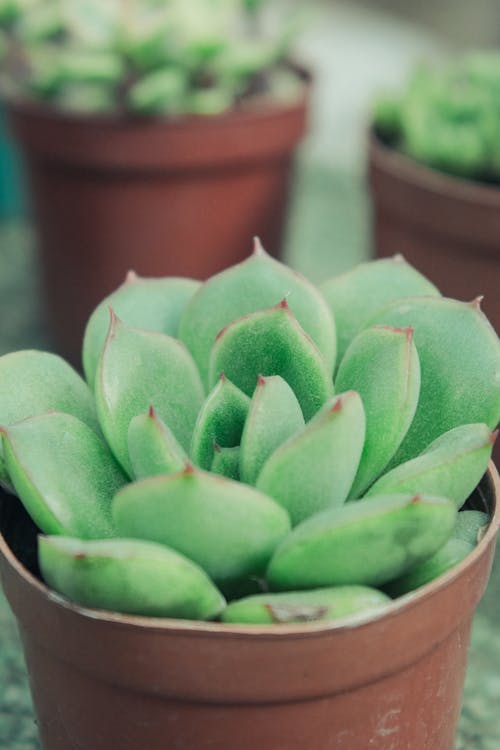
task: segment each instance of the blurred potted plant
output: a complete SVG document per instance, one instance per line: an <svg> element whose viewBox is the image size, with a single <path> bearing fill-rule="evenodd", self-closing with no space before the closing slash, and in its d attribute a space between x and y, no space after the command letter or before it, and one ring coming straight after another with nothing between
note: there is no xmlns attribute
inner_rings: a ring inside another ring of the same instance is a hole
<svg viewBox="0 0 500 750"><path fill-rule="evenodd" d="M58 4L38 0L0 0L5 42L2 84L11 124L25 157L39 239L50 326L60 350L76 363L84 323L97 301L114 288L130 266L143 275L182 275L203 278L242 258L243 241L257 228L273 252L279 254L294 150L305 132L309 78L286 59L294 22L281 22L278 34L265 29L262 4L254 0L134 1L64 0Z"/></svg>
<svg viewBox="0 0 500 750"><path fill-rule="evenodd" d="M442 298L431 284L400 258L365 265L324 285L323 293L257 248L254 256L194 289L178 279L146 280L131 278L96 309L85 330L84 359L88 386L61 358L40 352L17 352L0 358L1 477L21 499L0 498L0 569L5 590L21 628L42 740L46 750L64 750L71 744L83 750L185 748L322 750L347 743L350 750L415 750L451 747L460 705L470 623L489 576L499 518L493 464L485 477L500 408L496 379L500 366L500 344L479 306ZM335 313L340 341L349 342L333 380L336 358Z"/></svg>
<svg viewBox="0 0 500 750"><path fill-rule="evenodd" d="M443 68L419 67L404 90L398 95L380 97L375 107L372 125L369 156L369 178L373 202L375 251L379 257L401 252L424 273L430 276L444 292L460 299L470 299L479 292L485 296L484 308L496 329L500 331L500 298L498 294L500 215L500 99L500 55L496 51L471 54Z"/></svg>

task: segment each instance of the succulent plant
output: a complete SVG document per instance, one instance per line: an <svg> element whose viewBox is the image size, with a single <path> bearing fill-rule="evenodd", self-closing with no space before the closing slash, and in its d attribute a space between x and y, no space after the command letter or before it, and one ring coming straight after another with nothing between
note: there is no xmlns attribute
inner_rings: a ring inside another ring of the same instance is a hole
<svg viewBox="0 0 500 750"><path fill-rule="evenodd" d="M82 605L137 614L264 624L317 621L372 613L454 566L473 549L490 520L486 514L462 508L487 468L500 415L500 343L476 300L469 304L446 299L401 257L368 263L318 288L266 254L258 241L250 258L201 284L185 279L142 279L133 274L95 310L88 323L82 350L87 383L58 356L34 351L13 353L0 358L1 477L5 487L16 493L40 530L39 559L43 579L56 591Z"/></svg>
<svg viewBox="0 0 500 750"><path fill-rule="evenodd" d="M496 52L482 52L469 55L445 67L435 68L420 66L414 73L405 90L399 95L382 95L376 103L374 113L374 127L379 136L390 144L419 161L443 172L465 178L496 182L500 179L500 131L498 123L500 112L498 93L500 82L500 55Z"/></svg>
<svg viewBox="0 0 500 750"><path fill-rule="evenodd" d="M298 97L302 89L301 79L285 61L295 25L284 16L279 24L264 24L261 3L244 0L166 0L134 0L124 3L119 0L64 0L48 3L43 0L0 0L0 54L3 59L3 85L7 95L42 101L60 109L88 113L130 112L142 115L216 114L258 96L267 95L286 100Z"/></svg>

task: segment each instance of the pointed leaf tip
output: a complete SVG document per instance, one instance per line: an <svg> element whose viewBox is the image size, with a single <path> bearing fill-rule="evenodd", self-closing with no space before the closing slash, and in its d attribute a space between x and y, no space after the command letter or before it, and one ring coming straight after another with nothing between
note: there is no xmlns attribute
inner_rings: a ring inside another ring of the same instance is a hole
<svg viewBox="0 0 500 750"><path fill-rule="evenodd" d="M393 254L392 259L393 261L398 263L402 263L406 261L405 257L400 253L398 253L394 255Z"/></svg>
<svg viewBox="0 0 500 750"><path fill-rule="evenodd" d="M330 413L334 413L342 411L343 406L342 399L343 398L339 397L330 409Z"/></svg>
<svg viewBox="0 0 500 750"><path fill-rule="evenodd" d="M186 476L194 475L195 471L194 465L189 461L186 461L184 468L183 474Z"/></svg>
<svg viewBox="0 0 500 750"><path fill-rule="evenodd" d="M491 433L489 440L489 444L494 445L498 436L499 432L498 428L497 430L496 430L492 432ZM2 428L0 428L0 432L2 432Z"/></svg>
<svg viewBox="0 0 500 750"><path fill-rule="evenodd" d="M422 496L418 494L417 494L413 496L410 501L410 504L420 504L422 501Z"/></svg>
<svg viewBox="0 0 500 750"><path fill-rule="evenodd" d="M474 308L479 311L481 311L481 304L484 299L484 295L478 295L475 299L470 302L470 305Z"/></svg>
<svg viewBox="0 0 500 750"><path fill-rule="evenodd" d="M219 377L219 381L224 382L228 379L227 378L224 372L221 372Z"/></svg>
<svg viewBox="0 0 500 750"><path fill-rule="evenodd" d="M87 554L82 552L81 552L74 554L73 557L76 560L82 560L87 558Z"/></svg>
<svg viewBox="0 0 500 750"><path fill-rule="evenodd" d="M221 447L215 439L213 442L213 448L214 452L219 453L221 453Z"/></svg>
<svg viewBox="0 0 500 750"><path fill-rule="evenodd" d="M150 404L148 412L148 416L153 419L156 418L156 414L153 406L151 405Z"/></svg>
<svg viewBox="0 0 500 750"><path fill-rule="evenodd" d="M260 386L262 386L266 384L266 379L263 375L259 373L258 376L257 380L257 384Z"/></svg>
<svg viewBox="0 0 500 750"><path fill-rule="evenodd" d="M289 311L290 308L289 307L286 296L275 306L277 310L278 309L283 309Z"/></svg>
<svg viewBox="0 0 500 750"><path fill-rule="evenodd" d="M139 277L137 273L134 270L130 269L127 273L125 279L125 283L128 284L134 283L138 281Z"/></svg>
<svg viewBox="0 0 500 750"><path fill-rule="evenodd" d="M257 256L261 256L266 254L266 252L259 237L258 236L254 236L253 241L253 255Z"/></svg>

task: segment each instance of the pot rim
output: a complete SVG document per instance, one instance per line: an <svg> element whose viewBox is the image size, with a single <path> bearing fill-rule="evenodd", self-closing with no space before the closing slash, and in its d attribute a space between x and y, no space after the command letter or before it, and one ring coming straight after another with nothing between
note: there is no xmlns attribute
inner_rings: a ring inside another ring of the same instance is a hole
<svg viewBox="0 0 500 750"><path fill-rule="evenodd" d="M429 166L404 153L398 149L385 144L377 134L372 124L368 131L369 161L398 179L411 184L416 184L419 188L435 194L445 194L451 198L471 204L487 204L500 210L500 186L490 185L473 180L451 175Z"/></svg>
<svg viewBox="0 0 500 750"><path fill-rule="evenodd" d="M229 124L238 124L303 108L309 100L314 80L311 70L301 63L291 60L287 65L303 83L302 90L297 97L289 101L282 101L270 95L255 96L250 102L239 109L233 106L220 113L211 115L182 114L173 116L163 115L147 115L114 112L97 114L73 112L61 109L27 97L5 97L4 102L5 107L18 116L54 121L70 126L76 127L80 126L120 128L131 127L159 127L171 129L191 129Z"/></svg>
<svg viewBox="0 0 500 750"><path fill-rule="evenodd" d="M493 543L500 527L500 478L494 463L490 460L487 471L481 481L487 481L491 484L494 506L492 516L486 533L474 549L459 563L445 573L421 587L398 598L379 611L369 612L343 617L336 621L322 621L317 623L262 625L236 624L130 615L104 610L87 608L74 603L53 591L25 567L14 554L0 532L0 554L29 587L35 589L47 602L84 619L103 622L120 627L138 629L151 632L168 632L176 634L193 634L210 637L230 637L253 638L260 635L276 639L288 636L295 638L311 638L334 632L344 632L385 619L392 619L402 612L414 609L423 600L435 596L450 585L481 557L488 546Z"/></svg>

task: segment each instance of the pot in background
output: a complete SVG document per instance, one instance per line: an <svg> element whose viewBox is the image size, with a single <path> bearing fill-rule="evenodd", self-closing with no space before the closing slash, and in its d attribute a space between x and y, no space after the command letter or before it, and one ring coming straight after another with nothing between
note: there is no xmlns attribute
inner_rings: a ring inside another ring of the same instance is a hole
<svg viewBox="0 0 500 750"><path fill-rule="evenodd" d="M500 331L500 188L450 176L432 169L386 145L373 132L370 137L368 176L373 205L373 222L374 252L380 258L400 253L421 272L432 280L444 295L467 301L484 294L483 309L497 331Z"/></svg>
<svg viewBox="0 0 500 750"><path fill-rule="evenodd" d="M454 569L428 585L398 600L378 616L336 624L261 626L241 626L133 617L79 608L49 591L36 576L35 530L18 501L2 496L0 507L0 566L5 592L19 623L44 750L108 750L112 747L128 750L287 750L452 750L460 708L472 616L485 588L492 563L500 516L498 475L492 463L468 506L488 510L493 516L490 527L476 549Z"/></svg>
<svg viewBox="0 0 500 750"><path fill-rule="evenodd" d="M310 82L307 73L301 72L304 83L303 97L292 105L265 100L240 110L209 117L183 117L168 119L73 116L36 106L9 104L10 125L23 152L38 239L49 327L57 350L75 364L80 365L80 344L87 319L98 302L122 282L129 268L144 276L186 276L203 279L248 256L253 235L259 235L270 253L280 255L294 153L306 129Z"/></svg>

